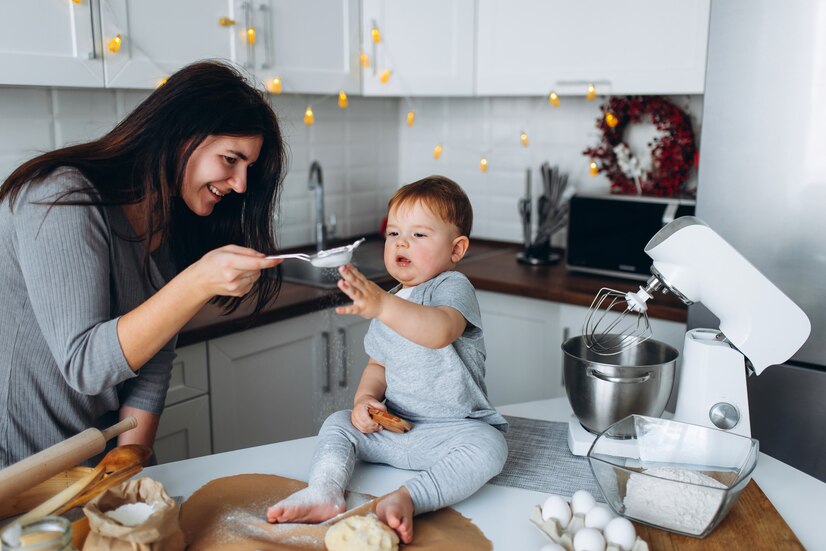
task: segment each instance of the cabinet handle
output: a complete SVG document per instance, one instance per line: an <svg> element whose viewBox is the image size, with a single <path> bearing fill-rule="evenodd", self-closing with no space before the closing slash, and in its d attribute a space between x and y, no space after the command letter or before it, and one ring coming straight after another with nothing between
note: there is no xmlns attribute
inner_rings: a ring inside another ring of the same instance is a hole
<svg viewBox="0 0 826 551"><path fill-rule="evenodd" d="M325 383L322 388L323 393L331 393L331 380L332 376L331 372L330 343L330 333L324 330L321 334L323 345L323 355L325 378Z"/></svg>
<svg viewBox="0 0 826 551"><path fill-rule="evenodd" d="M570 335L570 328L564 326L562 336L562 342L567 341ZM561 386L565 389L565 383L564 360L564 354L563 356L563 365L561 371Z"/></svg>
<svg viewBox="0 0 826 551"><path fill-rule="evenodd" d="M341 345L342 371L341 377L338 383L339 387L344 388L348 387L348 374L349 366L347 344L346 328L338 328L338 334L340 339Z"/></svg>
<svg viewBox="0 0 826 551"><path fill-rule="evenodd" d="M252 8L250 2L242 2L242 7L244 14L246 45L247 58L244 64L244 67L253 69L255 68L254 51L254 44L249 39L249 30L254 28Z"/></svg>
<svg viewBox="0 0 826 551"><path fill-rule="evenodd" d="M259 9L262 13L266 24L266 29L264 38L265 58L261 66L262 69L268 69L272 67L271 55L271 51L273 47L272 41L273 33L273 13L268 13L272 9L267 4L263 3L259 5Z"/></svg>

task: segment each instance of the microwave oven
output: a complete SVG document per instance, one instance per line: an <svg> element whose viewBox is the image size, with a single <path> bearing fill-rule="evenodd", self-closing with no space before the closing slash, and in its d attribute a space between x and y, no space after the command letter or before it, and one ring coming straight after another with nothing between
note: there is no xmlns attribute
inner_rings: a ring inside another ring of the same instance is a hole
<svg viewBox="0 0 826 551"><path fill-rule="evenodd" d="M577 194L570 199L567 239L566 263L569 270L641 280L646 280L650 275L651 258L644 252L646 244L664 225L679 217L694 214L695 204L694 199L681 199L615 195L591 195Z"/></svg>

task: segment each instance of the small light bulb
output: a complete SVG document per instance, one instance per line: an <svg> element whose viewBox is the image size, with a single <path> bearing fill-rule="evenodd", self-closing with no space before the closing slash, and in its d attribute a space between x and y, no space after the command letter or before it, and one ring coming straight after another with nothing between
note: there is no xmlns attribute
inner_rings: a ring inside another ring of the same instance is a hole
<svg viewBox="0 0 826 551"><path fill-rule="evenodd" d="M359 56L359 62L361 67L364 68L369 68L371 65L370 59L368 55L364 52L361 52Z"/></svg>
<svg viewBox="0 0 826 551"><path fill-rule="evenodd" d="M346 94L343 90L339 92L338 99L338 104L339 108L344 109L348 108L349 102L348 98Z"/></svg>
<svg viewBox="0 0 826 551"><path fill-rule="evenodd" d="M379 81L383 84L387 84L389 80L391 75L391 71L387 69L386 69L380 74L379 79Z"/></svg>
<svg viewBox="0 0 826 551"><path fill-rule="evenodd" d="M482 173L486 173L488 170L488 162L487 158L483 156L480 160L480 164L479 168Z"/></svg>
<svg viewBox="0 0 826 551"><path fill-rule="evenodd" d="M607 112L604 117L605 121L609 128L613 128L617 126L619 122L619 119L613 113L609 112Z"/></svg>
<svg viewBox="0 0 826 551"><path fill-rule="evenodd" d="M597 163L593 161L591 161L589 167L589 172L591 176L595 176L599 173L599 169Z"/></svg>
<svg viewBox="0 0 826 551"><path fill-rule="evenodd" d="M314 114L311 106L308 105L305 111L304 118L304 124L308 126L313 125L314 123Z"/></svg>
<svg viewBox="0 0 826 551"><path fill-rule="evenodd" d="M527 147L529 144L529 142L527 134L523 130L520 135L520 142L523 147Z"/></svg>
<svg viewBox="0 0 826 551"><path fill-rule="evenodd" d="M377 27L373 26L371 33L372 40L374 44L377 44L381 42L381 36L380 32Z"/></svg>
<svg viewBox="0 0 826 551"><path fill-rule="evenodd" d="M433 158L437 160L441 158L442 152L443 149L441 144L439 144L434 147L433 154Z"/></svg>
<svg viewBox="0 0 826 551"><path fill-rule="evenodd" d="M590 101L594 100L596 97L596 91L595 87L593 83L589 83L588 86L586 95L586 99Z"/></svg>
<svg viewBox="0 0 826 551"><path fill-rule="evenodd" d="M116 53L120 51L122 44L122 35L118 34L108 42L108 50L113 53Z"/></svg>
<svg viewBox="0 0 826 551"><path fill-rule="evenodd" d="M158 80L156 84L156 88L159 88L167 83L169 77L167 76L163 76Z"/></svg>
<svg viewBox="0 0 826 551"><path fill-rule="evenodd" d="M247 40L248 43L252 45L256 43L256 31L254 27L249 27L246 32Z"/></svg>
<svg viewBox="0 0 826 551"><path fill-rule="evenodd" d="M81 0L72 0L72 2L76 4L80 4L81 2Z"/></svg>
<svg viewBox="0 0 826 551"><path fill-rule="evenodd" d="M272 80L270 84L270 89L271 93L276 94L281 94L283 90L282 83L280 76L275 76Z"/></svg>
<svg viewBox="0 0 826 551"><path fill-rule="evenodd" d="M415 112L411 110L407 114L406 118L406 122L407 126L413 126L415 123Z"/></svg>
<svg viewBox="0 0 826 551"><path fill-rule="evenodd" d="M548 98L550 103L553 107L559 107L560 103L560 99L556 92L552 91L550 93Z"/></svg>

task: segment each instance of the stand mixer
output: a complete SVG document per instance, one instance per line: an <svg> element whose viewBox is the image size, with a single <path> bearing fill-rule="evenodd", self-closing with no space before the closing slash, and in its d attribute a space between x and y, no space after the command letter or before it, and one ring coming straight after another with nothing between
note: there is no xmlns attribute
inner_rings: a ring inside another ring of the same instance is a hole
<svg viewBox="0 0 826 551"><path fill-rule="evenodd" d="M637 292L623 292L604 288L595 296L583 327L583 337L590 351L603 356L616 355L649 339L652 335L647 313L647 303L657 291L673 293L688 305L698 302L704 304L720 321L719 329L699 328L686 332L674 420L730 431L745 436L751 436L746 379L750 371L759 376L768 366L785 363L805 343L812 328L805 313L720 236L698 218L687 216L677 219L663 227L646 245L645 252L653 259L652 276ZM573 453L583 455L582 451L596 436L581 427L574 417L569 425L569 445Z"/></svg>

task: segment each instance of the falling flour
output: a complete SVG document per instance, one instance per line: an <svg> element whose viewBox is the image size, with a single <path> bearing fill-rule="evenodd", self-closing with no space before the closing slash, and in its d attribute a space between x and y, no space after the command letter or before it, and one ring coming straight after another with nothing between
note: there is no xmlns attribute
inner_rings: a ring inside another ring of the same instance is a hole
<svg viewBox="0 0 826 551"><path fill-rule="evenodd" d="M725 485L706 475L688 470L668 468L654 468L646 470L644 474L632 473L627 481L626 495L623 501L626 515L656 525L667 527L690 534L701 534L713 519L721 504L724 494L718 489L726 489ZM666 483L653 477L687 483L679 485Z"/></svg>
<svg viewBox="0 0 826 551"><path fill-rule="evenodd" d="M117 521L124 526L136 526L141 524L146 521L151 514L155 512L154 506L141 502L129 503L122 505L116 509L105 513L109 517Z"/></svg>

